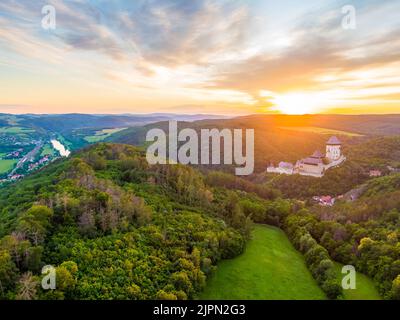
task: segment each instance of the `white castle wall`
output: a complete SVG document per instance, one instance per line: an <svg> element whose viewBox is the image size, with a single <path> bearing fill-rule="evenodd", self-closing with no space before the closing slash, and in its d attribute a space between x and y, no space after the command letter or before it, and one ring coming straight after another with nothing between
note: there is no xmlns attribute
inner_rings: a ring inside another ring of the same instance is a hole
<svg viewBox="0 0 400 320"><path fill-rule="evenodd" d="M332 161L336 161L336 160L340 159L341 155L341 146L339 145L327 145L326 150L326 157Z"/></svg>

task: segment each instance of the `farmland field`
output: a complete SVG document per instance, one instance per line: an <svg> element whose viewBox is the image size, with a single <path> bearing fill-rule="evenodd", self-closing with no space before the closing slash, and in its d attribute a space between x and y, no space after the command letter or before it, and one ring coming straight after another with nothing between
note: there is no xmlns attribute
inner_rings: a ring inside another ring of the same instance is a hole
<svg viewBox="0 0 400 320"><path fill-rule="evenodd" d="M210 278L206 287L200 298L205 299L238 299L273 300L282 299L286 300L293 299L301 300L308 299L326 299L325 295L319 287L308 270L301 254L295 250L284 233L280 229L270 226L256 225L252 234L253 238L249 241L245 253L234 259L222 261L218 266L216 273Z"/></svg>
<svg viewBox="0 0 400 320"><path fill-rule="evenodd" d="M42 150L41 155L41 156L48 155L54 155L55 151L53 147L49 144L47 144L49 143L45 144Z"/></svg>
<svg viewBox="0 0 400 320"><path fill-rule="evenodd" d="M30 133L35 132L34 130L26 128L20 127L4 127L0 128L0 133L14 134L25 133Z"/></svg>
<svg viewBox="0 0 400 320"><path fill-rule="evenodd" d="M14 165L17 161L18 160L0 160L0 174L6 173L12 169Z"/></svg>
<svg viewBox="0 0 400 320"><path fill-rule="evenodd" d="M97 131L94 135L88 136L87 135L84 139L88 142L91 143L94 143L102 141L108 137L113 134L124 130L128 128L115 128L113 129L105 129Z"/></svg>
<svg viewBox="0 0 400 320"><path fill-rule="evenodd" d="M321 134L334 135L340 135L352 137L358 137L363 135L361 135L356 133L345 131L331 129L316 127L280 127L280 129L290 130L292 131L305 132Z"/></svg>

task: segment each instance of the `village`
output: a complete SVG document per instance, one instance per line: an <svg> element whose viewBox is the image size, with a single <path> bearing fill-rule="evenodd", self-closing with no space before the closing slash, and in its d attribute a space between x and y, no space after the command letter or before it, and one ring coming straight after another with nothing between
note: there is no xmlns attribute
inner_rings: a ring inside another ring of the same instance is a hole
<svg viewBox="0 0 400 320"><path fill-rule="evenodd" d="M8 153L2 157L2 159L9 160L15 160L16 164L14 168L7 174L7 176L0 180L0 183L4 183L9 181L13 181L21 179L28 173L45 165L50 162L52 158L52 154L39 154L43 147L43 142L40 140L34 142L34 147L32 150L28 151L22 148L19 148Z"/></svg>
<svg viewBox="0 0 400 320"><path fill-rule="evenodd" d="M22 179L23 178L30 173L43 167L55 160L61 157L67 157L70 155L70 151L63 146L58 140L52 139L48 141L39 140L32 140L32 143L6 153L0 158L0 160L10 160L15 162L14 166L7 172L4 172L0 177L0 184L11 182Z"/></svg>

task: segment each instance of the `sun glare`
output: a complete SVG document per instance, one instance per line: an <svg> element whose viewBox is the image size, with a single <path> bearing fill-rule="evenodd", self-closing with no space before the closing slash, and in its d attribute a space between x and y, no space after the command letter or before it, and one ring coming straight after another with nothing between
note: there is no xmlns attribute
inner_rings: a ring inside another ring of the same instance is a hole
<svg viewBox="0 0 400 320"><path fill-rule="evenodd" d="M322 96L317 93L287 93L289 94L278 95L274 96L271 100L274 106L273 109L282 113L291 115L300 114L310 114L319 112L323 107L325 101Z"/></svg>

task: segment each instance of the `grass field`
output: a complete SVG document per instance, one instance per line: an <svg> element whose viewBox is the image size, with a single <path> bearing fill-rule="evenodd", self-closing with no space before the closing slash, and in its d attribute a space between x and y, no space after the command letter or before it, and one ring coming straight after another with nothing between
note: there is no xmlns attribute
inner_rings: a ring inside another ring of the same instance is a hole
<svg viewBox="0 0 400 320"><path fill-rule="evenodd" d="M95 135L87 136L84 139L88 142L90 143L94 143L102 141L108 137L113 134L121 131L126 129L128 128L115 128L113 129L104 129L96 132Z"/></svg>
<svg viewBox="0 0 400 320"><path fill-rule="evenodd" d="M0 128L0 133L14 134L25 133L30 133L35 132L34 130L26 128L20 127L4 127Z"/></svg>
<svg viewBox="0 0 400 320"><path fill-rule="evenodd" d="M222 261L218 266L216 273L210 278L204 291L199 298L202 299L238 299L273 300L282 299L287 300L294 299L298 300L311 299L326 299L325 295L319 287L308 270L301 254L295 250L284 233L284 232L277 228L268 226L256 225L252 234L253 238L249 242L244 254L234 259Z"/></svg>
<svg viewBox="0 0 400 320"><path fill-rule="evenodd" d="M360 273L356 273L356 289L343 290L345 300L380 300L381 298L372 280L366 276ZM341 272L343 265L339 264L340 263L335 263L335 267L337 271L340 282L344 275Z"/></svg>
<svg viewBox="0 0 400 320"><path fill-rule="evenodd" d="M55 151L53 147L49 144L45 144L42 150L41 155L41 156L48 155L54 155Z"/></svg>
<svg viewBox="0 0 400 320"><path fill-rule="evenodd" d="M348 136L353 137L357 137L362 136L362 135L355 133L344 131L330 129L317 127L313 127L309 126L310 127L279 127L282 129L295 131L304 132L308 132L321 134L338 135Z"/></svg>
<svg viewBox="0 0 400 320"><path fill-rule="evenodd" d="M294 249L283 231L274 227L261 225L256 225L244 254L234 259L222 261L218 266L216 273L209 279L205 289L199 298L213 300L220 299L224 300L233 299L277 300L326 299L325 295L312 277L305 264L304 259L300 253ZM356 290L344 290L344 300L377 300L381 298L372 280L362 274L356 273ZM340 283L343 276L341 272L342 264L334 263Z"/></svg>
<svg viewBox="0 0 400 320"><path fill-rule="evenodd" d="M0 160L0 174L6 173L12 169L17 161L18 160Z"/></svg>

